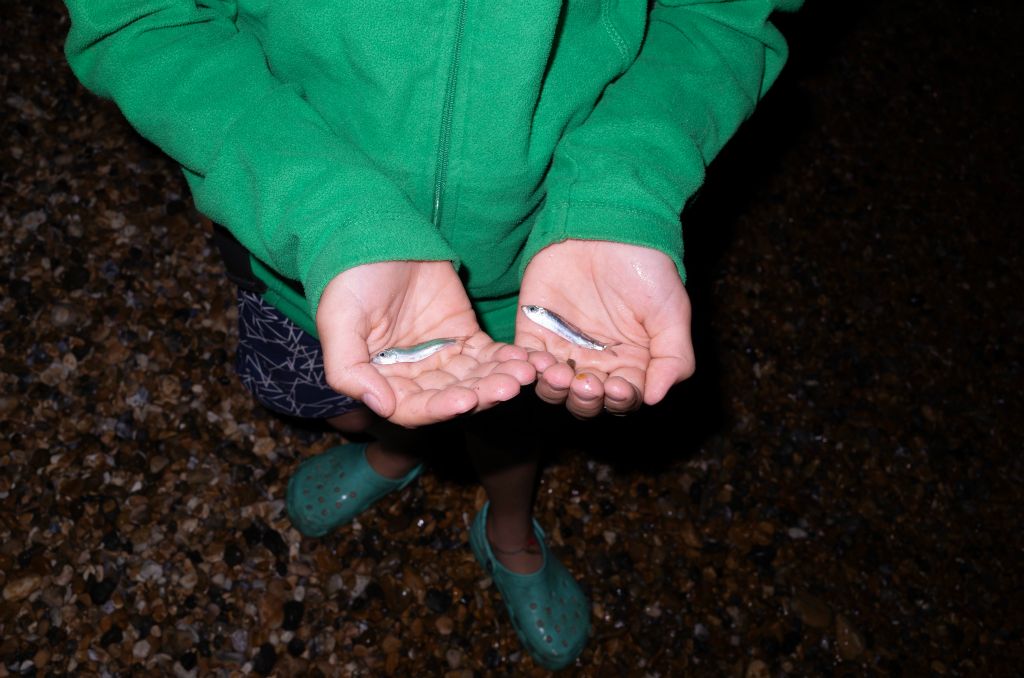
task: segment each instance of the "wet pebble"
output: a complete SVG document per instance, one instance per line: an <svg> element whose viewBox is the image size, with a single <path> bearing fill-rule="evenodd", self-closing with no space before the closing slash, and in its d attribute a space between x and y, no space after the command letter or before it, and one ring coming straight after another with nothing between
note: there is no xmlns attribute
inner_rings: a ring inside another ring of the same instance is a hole
<svg viewBox="0 0 1024 678"><path fill-rule="evenodd" d="M249 635L248 631L241 629L235 629L230 635L231 646L234 651L240 654L244 654L249 649Z"/></svg>
<svg viewBox="0 0 1024 678"><path fill-rule="evenodd" d="M847 661L853 661L859 658L863 653L865 648L863 638L857 630L843 614L837 614L835 618L836 650L842 660Z"/></svg>
<svg viewBox="0 0 1024 678"><path fill-rule="evenodd" d="M262 544L277 558L284 558L287 554L287 544L280 533L273 529L268 528L263 532L261 540Z"/></svg>
<svg viewBox="0 0 1024 678"><path fill-rule="evenodd" d="M792 599L792 605L794 609L803 623L813 628L822 629L826 628L831 624L832 618L832 611L826 603L818 598L806 593L800 593Z"/></svg>
<svg viewBox="0 0 1024 678"><path fill-rule="evenodd" d="M284 604L276 593L268 592L260 598L258 609L260 617L264 625L268 630L280 628L284 620Z"/></svg>
<svg viewBox="0 0 1024 678"><path fill-rule="evenodd" d="M284 603L283 610L283 615L281 627L285 630L294 631L298 629L302 622L304 611L304 607L303 603L297 600L291 600Z"/></svg>
<svg viewBox="0 0 1024 678"><path fill-rule="evenodd" d="M117 582L112 578L108 577L99 582L90 577L87 589L91 600L96 605L102 605L107 602L117 586Z"/></svg>
<svg viewBox="0 0 1024 678"><path fill-rule="evenodd" d="M243 531L243 537L250 548L262 542L264 529L262 525L254 522L247 526Z"/></svg>
<svg viewBox="0 0 1024 678"><path fill-rule="evenodd" d="M139 573L138 580L142 582L155 581L162 577L163 573L163 567L154 561L146 561Z"/></svg>
<svg viewBox="0 0 1024 678"><path fill-rule="evenodd" d="M435 622L436 629L441 635L446 636L451 635L454 629L454 623L452 619L445 615L439 616Z"/></svg>
<svg viewBox="0 0 1024 678"><path fill-rule="evenodd" d="M149 641L145 639L138 641L133 645L132 652L133 657L138 660L142 660L149 656L151 649Z"/></svg>
<svg viewBox="0 0 1024 678"><path fill-rule="evenodd" d="M751 661L746 670L745 674L745 678L769 678L772 676L769 668L765 662L759 659L756 659Z"/></svg>
<svg viewBox="0 0 1024 678"><path fill-rule="evenodd" d="M441 614L447 612L451 605L451 595L447 592L432 588L426 592L425 601L426 606L434 613Z"/></svg>
<svg viewBox="0 0 1024 678"><path fill-rule="evenodd" d="M179 661L182 666L186 671L190 671L195 668L198 662L197 656L195 652L187 652L182 655Z"/></svg>
<svg viewBox="0 0 1024 678"><path fill-rule="evenodd" d="M103 634L100 639L100 645L104 647L122 642L123 638L123 633L120 627L115 624L106 631Z"/></svg>
<svg viewBox="0 0 1024 678"><path fill-rule="evenodd" d="M163 471L171 461L166 456L160 455L156 455L152 457L151 456L149 464L150 472L155 475Z"/></svg>
<svg viewBox="0 0 1024 678"><path fill-rule="evenodd" d="M75 314L71 306L64 304L55 304L51 310L51 322L58 327L63 327L69 325L74 322Z"/></svg>
<svg viewBox="0 0 1024 678"><path fill-rule="evenodd" d="M287 643L287 652L294 657L300 657L304 652L306 648L306 644L300 637L294 637Z"/></svg>
<svg viewBox="0 0 1024 678"><path fill-rule="evenodd" d="M253 670L257 673L263 675L268 675L272 672L274 667L277 662L277 654L273 646L268 643L264 643L260 648L256 656L253 661Z"/></svg>
<svg viewBox="0 0 1024 678"><path fill-rule="evenodd" d="M233 567L242 563L244 559L244 555L239 545L235 542L231 541L226 543L224 547L223 559L226 564Z"/></svg>
<svg viewBox="0 0 1024 678"><path fill-rule="evenodd" d="M662 610L660 605L656 602L646 606L645 605L644 612L647 616L651 618L659 618L662 614Z"/></svg>
<svg viewBox="0 0 1024 678"><path fill-rule="evenodd" d="M26 598L33 592L38 589L42 580L40 576L36 574L29 574L12 580L4 586L2 594L4 600L12 602L20 601Z"/></svg>

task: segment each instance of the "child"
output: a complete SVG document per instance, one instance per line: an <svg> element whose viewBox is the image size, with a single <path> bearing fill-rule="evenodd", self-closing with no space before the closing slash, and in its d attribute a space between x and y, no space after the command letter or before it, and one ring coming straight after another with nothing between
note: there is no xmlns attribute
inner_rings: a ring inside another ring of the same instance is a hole
<svg viewBox="0 0 1024 678"><path fill-rule="evenodd" d="M679 214L703 180L704 170L777 76L786 56L784 41L767 19L774 9L796 9L801 0L531 0L516 3L442 0L387 4L368 0L308 4L246 0L66 0L73 22L65 50L73 69L87 87L116 101L131 124L182 165L198 208L228 229L244 248L239 366L243 379L268 408L326 419L345 433L368 429L380 436L370 446L343 445L301 464L288 485L288 507L296 528L320 536L419 474L416 428L494 407L534 381L539 398L584 418L655 404L693 369ZM576 582L550 554L530 513L537 465L527 448L476 458L490 501L472 524L471 546L501 592L520 638L539 664L560 669L575 660L587 640L589 607ZM525 319L519 304L548 307L615 347L611 352L582 349ZM378 350L453 337L458 342L421 362L382 366L369 362ZM484 432L500 440L507 432L490 426Z"/></svg>

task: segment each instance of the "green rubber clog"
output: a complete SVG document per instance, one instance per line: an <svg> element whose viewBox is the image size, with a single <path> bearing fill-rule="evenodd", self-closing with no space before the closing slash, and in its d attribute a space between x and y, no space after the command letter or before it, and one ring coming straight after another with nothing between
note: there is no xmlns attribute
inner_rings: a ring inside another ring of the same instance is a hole
<svg viewBox="0 0 1024 678"><path fill-rule="evenodd" d="M491 577L502 596L520 641L538 664L550 670L559 670L572 664L582 651L586 643L590 626L590 604L579 585L565 567L551 553L544 541L544 532L534 520L535 535L542 551L544 564L538 571L525 575L512 572L503 566L494 555L486 534L488 503L475 517L470 533L470 544L476 558Z"/></svg>
<svg viewBox="0 0 1024 678"><path fill-rule="evenodd" d="M294 527L305 536L320 537L335 528L348 523L385 495L405 487L422 472L422 465L418 465L402 478L390 479L380 475L371 467L365 456L366 443L352 443L332 448L301 463L289 482L286 495L287 510Z"/></svg>

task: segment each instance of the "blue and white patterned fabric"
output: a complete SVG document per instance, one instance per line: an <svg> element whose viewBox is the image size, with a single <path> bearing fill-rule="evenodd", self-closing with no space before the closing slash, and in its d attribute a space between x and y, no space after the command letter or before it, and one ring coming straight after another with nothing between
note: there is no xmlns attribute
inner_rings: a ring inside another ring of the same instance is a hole
<svg viewBox="0 0 1024 678"><path fill-rule="evenodd" d="M326 383L320 342L295 324L258 294L239 289L238 294L239 317L239 343L236 358L236 369L243 383L261 404L275 412L299 418L322 419L335 417L360 407L359 402L332 390Z"/></svg>

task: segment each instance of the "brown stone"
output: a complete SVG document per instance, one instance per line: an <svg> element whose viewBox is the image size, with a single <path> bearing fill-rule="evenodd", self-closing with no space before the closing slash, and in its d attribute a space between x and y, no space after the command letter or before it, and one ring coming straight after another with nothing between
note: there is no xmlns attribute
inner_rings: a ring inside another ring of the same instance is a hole
<svg viewBox="0 0 1024 678"><path fill-rule="evenodd" d="M38 650L33 657L33 662L37 668L44 668L49 663L51 656L51 650L45 647Z"/></svg>
<svg viewBox="0 0 1024 678"><path fill-rule="evenodd" d="M5 585L2 594L4 600L12 602L20 601L26 598L39 588L42 580L39 574L28 574L13 579Z"/></svg>
<svg viewBox="0 0 1024 678"><path fill-rule="evenodd" d="M747 667L745 674L745 678L770 678L771 674L769 668L765 662L759 659L753 659Z"/></svg>
<svg viewBox="0 0 1024 678"><path fill-rule="evenodd" d="M798 615L803 623L814 628L822 629L826 628L831 624L832 618L832 612L828 605L823 601L807 593L803 592L796 595L792 600L792 605L793 609Z"/></svg>
<svg viewBox="0 0 1024 678"><path fill-rule="evenodd" d="M415 597L418 603L422 605L424 603L427 589L422 577L411 568L406 566L403 571L403 581L405 585Z"/></svg>
<svg viewBox="0 0 1024 678"><path fill-rule="evenodd" d="M841 614L837 614L835 618L836 648L839 655L844 661L853 661L859 658L863 653L865 648L863 639L859 632L852 626L847 618Z"/></svg>
<svg viewBox="0 0 1024 678"><path fill-rule="evenodd" d="M401 642L395 635L387 635L381 643L381 647L385 653L397 652L401 646Z"/></svg>
<svg viewBox="0 0 1024 678"><path fill-rule="evenodd" d="M446 615L439 616L434 624L441 635L446 636L450 635L454 629L454 623L452 619Z"/></svg>
<svg viewBox="0 0 1024 678"><path fill-rule="evenodd" d="M259 605L259 610L260 618L266 629L270 630L280 628L283 622L283 599L271 592L267 592L260 598Z"/></svg>

